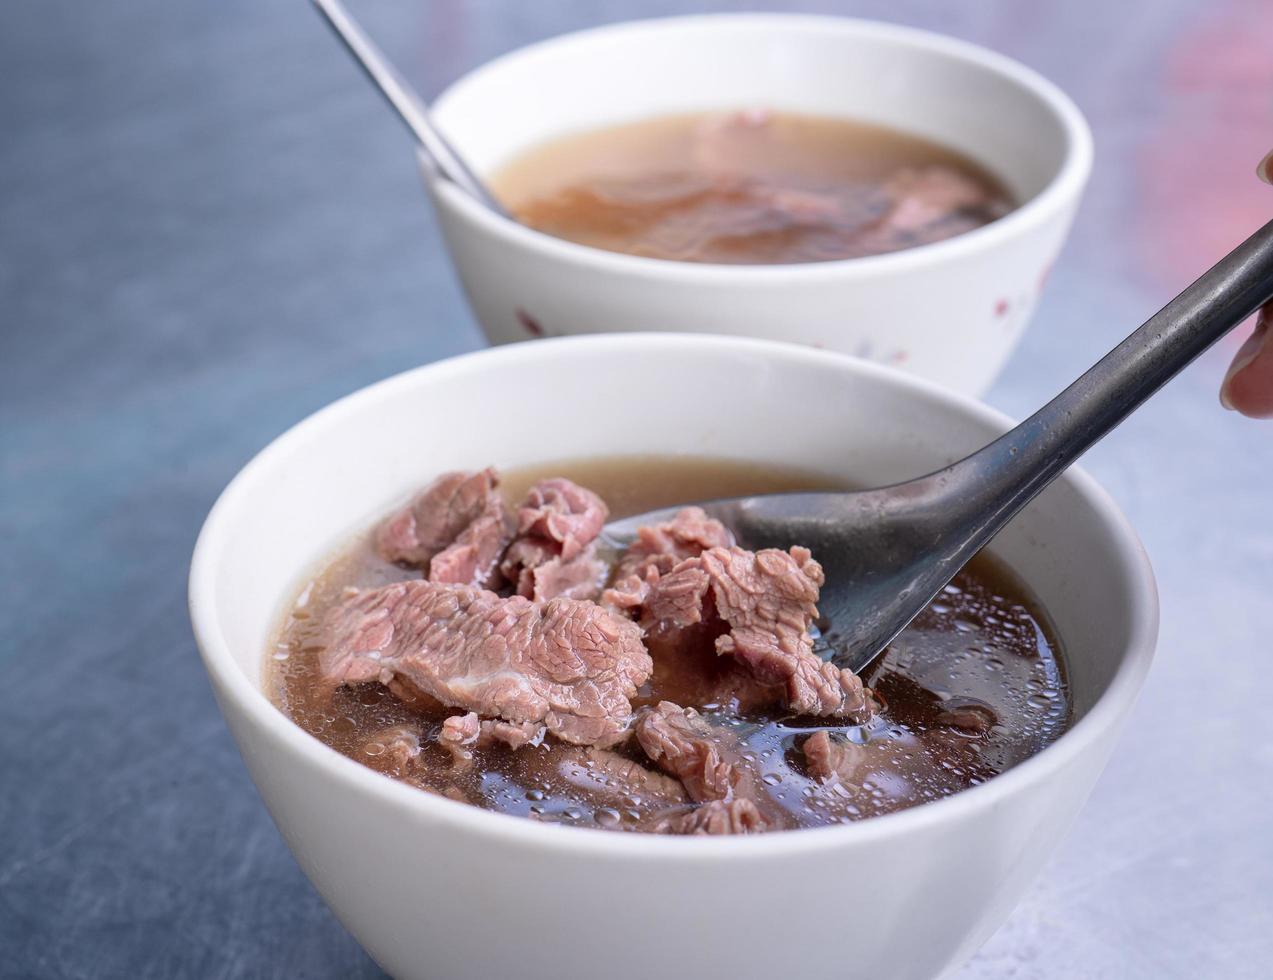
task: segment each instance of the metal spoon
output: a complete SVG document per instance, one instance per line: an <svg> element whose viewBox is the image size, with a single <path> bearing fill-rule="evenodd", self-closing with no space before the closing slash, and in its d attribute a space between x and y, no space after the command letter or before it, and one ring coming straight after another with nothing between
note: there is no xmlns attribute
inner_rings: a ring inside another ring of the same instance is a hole
<svg viewBox="0 0 1273 980"><path fill-rule="evenodd" d="M441 173L455 184L492 211L505 217L510 216L433 123L425 103L395 70L387 59L363 31L339 0L312 0L327 23L407 126Z"/></svg>
<svg viewBox="0 0 1273 980"><path fill-rule="evenodd" d="M870 491L785 493L714 501L699 505L733 530L740 544L747 548L808 546L827 574L818 607L831 625L824 633L837 664L860 672L1032 498L1202 352L1273 297L1273 225L1271 221L1231 252L1042 409L998 439L963 460L912 481ZM611 545L620 546L643 524L667 519L677 507L610 523L604 531Z"/></svg>

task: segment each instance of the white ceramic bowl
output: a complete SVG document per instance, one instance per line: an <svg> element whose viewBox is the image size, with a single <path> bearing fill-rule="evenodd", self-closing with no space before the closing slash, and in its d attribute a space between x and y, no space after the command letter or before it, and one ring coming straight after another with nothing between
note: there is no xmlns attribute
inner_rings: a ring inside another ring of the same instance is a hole
<svg viewBox="0 0 1273 980"><path fill-rule="evenodd" d="M942 242L882 256L802 265L740 266L683 263L610 253L553 238L492 214L424 167L451 254L474 310L492 343L592 332L687 331L781 340L834 350L901 367L965 393L982 393L989 385L1018 341L1069 226L1091 166L1091 137L1075 105L1051 83L1018 63L982 48L926 32L873 22L811 16L755 14L695 17L636 22L568 35L501 57L457 81L435 103L434 118L479 173L490 173L529 147L563 134L672 112L762 106L883 123L947 144L982 162L1002 178L1023 206L991 225Z"/></svg>
<svg viewBox="0 0 1273 980"><path fill-rule="evenodd" d="M272 631L306 573L357 530L442 470L495 464L503 467L616 453L698 454L806 467L873 484L911 477L963 454L1006 429L1006 418L959 395L855 359L769 342L682 335L588 336L489 350L409 371L334 403L273 442L236 477L210 513L195 550L190 585L192 623L218 702L274 820L304 870L341 920L385 969L399 978L641 978L690 975L737 978L930 978L970 954L1004 918L1076 816L1110 752L1149 666L1156 635L1157 607L1152 573L1134 532L1093 480L1073 469L1036 500L997 540L994 549L1026 579L1050 613L1067 650L1077 723L1053 745L1004 775L948 799L852 825L740 838L666 838L551 826L464 805L396 783L338 754L296 727L261 692L262 662Z"/></svg>

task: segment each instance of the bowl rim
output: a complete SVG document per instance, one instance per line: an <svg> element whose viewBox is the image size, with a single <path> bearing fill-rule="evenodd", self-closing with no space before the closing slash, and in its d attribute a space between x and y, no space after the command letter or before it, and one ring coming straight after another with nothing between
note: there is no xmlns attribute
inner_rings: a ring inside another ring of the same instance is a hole
<svg viewBox="0 0 1273 980"><path fill-rule="evenodd" d="M449 101L461 94L466 86L527 60L551 56L558 50L584 46L621 35L652 34L710 25L767 32L796 28L908 46L930 54L954 58L998 76L1033 96L1059 122L1066 144L1056 173L1043 189L1005 215L988 224L943 240L882 254L818 262L779 264L731 264L690 262L617 253L557 238L489 210L448 180L442 178L422 149L417 148L417 161L440 206L451 209L457 217L540 257L583 266L593 272L647 279L765 287L784 283L887 275L982 253L1000 246L1072 207L1082 193L1092 169L1093 141L1090 127L1078 106L1057 85L1019 61L976 44L928 30L874 20L826 15L753 12L693 15L633 20L562 34L505 53L469 71L447 86L434 101L432 113L444 121Z"/></svg>
<svg viewBox="0 0 1273 980"><path fill-rule="evenodd" d="M848 377L859 376L897 388L934 407L1001 430L1013 424L1007 416L977 401L920 378L845 355L766 340L670 333L571 336L481 350L417 367L352 392L309 415L269 443L238 472L212 506L195 544L189 579L189 610L197 645L216 692L233 703L220 706L228 722L231 707L249 721L257 733L301 764L323 771L335 790L365 794L374 804L405 811L440 828L549 853L572 853L642 861L773 859L851 845L865 845L946 822L973 818L1064 768L1069 760L1093 751L1095 742L1115 737L1121 720L1134 704L1154 653L1159 619L1157 588L1147 554L1126 518L1095 480L1076 466L1062 475L1115 545L1133 598L1129 605L1129 639L1117 671L1086 714L1051 745L989 781L933 802L857 822L758 835L687 837L612 832L547 824L454 801L388 778L348 758L302 730L268 699L261 686L240 669L220 628L216 597L216 569L227 540L233 535L236 510L249 505L253 491L291 453L321 438L330 426L392 398L403 390L513 362L523 369L531 362L571 354L593 362L638 353L750 355L784 362L797 369L834 367Z"/></svg>

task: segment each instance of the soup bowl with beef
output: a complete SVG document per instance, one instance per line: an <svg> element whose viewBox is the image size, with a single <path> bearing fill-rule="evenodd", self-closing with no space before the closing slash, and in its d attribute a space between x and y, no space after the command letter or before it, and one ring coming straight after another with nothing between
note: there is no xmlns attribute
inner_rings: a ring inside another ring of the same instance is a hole
<svg viewBox="0 0 1273 980"><path fill-rule="evenodd" d="M1006 418L936 386L847 357L764 341L670 334L578 337L486 351L407 372L338 401L279 438L244 469L213 507L196 547L190 581L191 618L217 699L266 804L299 863L338 916L383 968L398 977L660 975L932 978L969 955L1003 919L1069 827L1103 767L1149 667L1158 624L1153 576L1135 534L1098 486L1075 469L1039 496L860 679L825 661L828 625L817 618L818 556L803 549L748 553L686 510L607 557L593 536L604 517L725 494L892 483L948 463L1005 430Z"/></svg>
<svg viewBox="0 0 1273 980"><path fill-rule="evenodd" d="M748 336L825 348L902 368L969 394L985 391L1021 336L1068 230L1091 166L1091 135L1075 104L1045 79L1005 57L960 41L893 25L826 17L750 14L640 21L564 36L503 56L461 78L435 101L434 119L517 219L491 213L424 166L448 247L477 317L492 343L592 332L685 331Z"/></svg>

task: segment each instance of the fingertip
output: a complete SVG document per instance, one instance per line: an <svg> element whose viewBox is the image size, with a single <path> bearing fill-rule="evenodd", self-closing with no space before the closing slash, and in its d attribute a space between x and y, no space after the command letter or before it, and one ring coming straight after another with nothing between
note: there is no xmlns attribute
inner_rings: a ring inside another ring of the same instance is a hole
<svg viewBox="0 0 1273 980"><path fill-rule="evenodd" d="M1262 419L1273 418L1273 344L1267 343L1269 332L1269 318L1262 317L1255 331L1239 350L1221 387L1220 398L1222 405L1248 417Z"/></svg>

